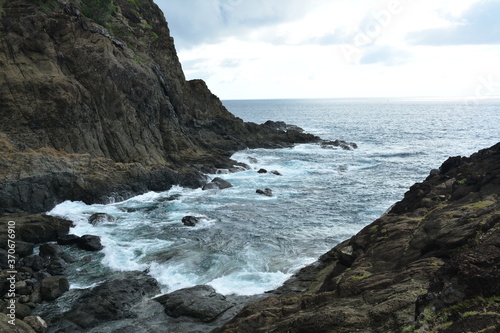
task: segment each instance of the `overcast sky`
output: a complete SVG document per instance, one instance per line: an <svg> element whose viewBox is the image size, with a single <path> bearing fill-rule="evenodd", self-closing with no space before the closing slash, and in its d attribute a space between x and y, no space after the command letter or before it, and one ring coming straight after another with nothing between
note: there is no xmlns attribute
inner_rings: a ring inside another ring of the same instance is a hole
<svg viewBox="0 0 500 333"><path fill-rule="evenodd" d="M212 92L222 99L310 98L389 97L468 97L481 98L500 95L500 0L183 0L155 0L166 16L187 79L199 78L205 80Z"/></svg>

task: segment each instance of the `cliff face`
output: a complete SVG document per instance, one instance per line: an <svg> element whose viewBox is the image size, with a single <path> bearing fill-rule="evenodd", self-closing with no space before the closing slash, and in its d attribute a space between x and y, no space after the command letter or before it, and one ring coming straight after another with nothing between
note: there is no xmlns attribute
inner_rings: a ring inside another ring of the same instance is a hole
<svg viewBox="0 0 500 333"><path fill-rule="evenodd" d="M469 158L455 157L448 160L422 183L415 184L406 194L404 199L396 204L391 211L321 257L318 262L302 270L275 293L281 294L251 305L241 311L236 317L217 332L337 332L498 332L500 323L500 143L491 148L480 151Z"/></svg>
<svg viewBox="0 0 500 333"><path fill-rule="evenodd" d="M247 147L267 147L316 140L313 136L292 132L280 132L268 127L245 123L228 112L201 80L186 81L163 15L151 0L138 1L116 0L104 9L88 10L88 4L105 3L88 0L80 2L48 0L28 1L5 0L0 2L0 112L0 206L3 211L23 210L32 212L50 209L57 202L66 199L96 202L110 195L127 196L149 190L163 190L174 184L199 186L203 180L196 169L210 170L228 166L230 152Z"/></svg>

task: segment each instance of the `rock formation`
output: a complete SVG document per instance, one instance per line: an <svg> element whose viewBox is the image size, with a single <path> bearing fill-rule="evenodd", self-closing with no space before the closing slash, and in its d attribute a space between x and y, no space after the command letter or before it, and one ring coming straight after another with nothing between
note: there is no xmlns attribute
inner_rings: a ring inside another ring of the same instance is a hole
<svg viewBox="0 0 500 333"><path fill-rule="evenodd" d="M500 323L500 143L491 148L480 151L469 158L455 157L448 160L422 183L415 184L389 212L321 257L318 262L301 270L273 294L277 295L247 306L231 321L216 332L315 332L444 332L497 332Z"/></svg>
<svg viewBox="0 0 500 333"><path fill-rule="evenodd" d="M1 0L0 8L0 166L0 213L21 211L34 212L47 211L63 199L82 200L89 203L106 201L111 197L121 199L150 190L165 190L174 184L195 187L203 185L205 180L199 173L232 166L229 156L234 151L248 147L277 147L294 143L316 141L317 137L303 133L296 127L283 125L285 130L270 126L247 123L229 113L202 80L186 81L162 12L151 0L139 1L118 0L101 2L86 0L79 2L60 0L35 1L21 0Z"/></svg>

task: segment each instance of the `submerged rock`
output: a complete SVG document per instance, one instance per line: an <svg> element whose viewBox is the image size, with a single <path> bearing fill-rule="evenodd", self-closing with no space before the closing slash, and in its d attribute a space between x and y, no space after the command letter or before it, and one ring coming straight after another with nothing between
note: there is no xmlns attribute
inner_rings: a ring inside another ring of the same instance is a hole
<svg viewBox="0 0 500 333"><path fill-rule="evenodd" d="M116 218L113 216L106 213L95 213L91 215L88 220L89 223L95 226L98 225L105 223L112 222L116 221Z"/></svg>
<svg viewBox="0 0 500 333"><path fill-rule="evenodd" d="M263 189L265 190L258 189L257 188L256 193L259 194L271 197L273 196L273 193L271 189L267 188Z"/></svg>
<svg viewBox="0 0 500 333"><path fill-rule="evenodd" d="M338 140L338 139L333 141L323 140L321 143L321 147L325 149L336 149L336 147L339 147L345 150L350 150L357 149L358 147L356 143L352 142L347 142L343 140Z"/></svg>
<svg viewBox="0 0 500 333"><path fill-rule="evenodd" d="M194 227L195 226L200 222L201 218L193 216L186 216L182 218L182 223L186 226Z"/></svg>
<svg viewBox="0 0 500 333"><path fill-rule="evenodd" d="M217 177L211 181L211 182L204 185L202 189L202 190L219 189L225 189L233 187L233 185L229 182L221 178Z"/></svg>
<svg viewBox="0 0 500 333"><path fill-rule="evenodd" d="M164 306L165 312L168 315L176 318L182 316L186 316L196 318L204 322L211 322L234 305L231 302L227 300L225 296L220 294L216 293L213 287L206 285L200 285L194 287L182 289L154 298L154 300L160 303Z"/></svg>

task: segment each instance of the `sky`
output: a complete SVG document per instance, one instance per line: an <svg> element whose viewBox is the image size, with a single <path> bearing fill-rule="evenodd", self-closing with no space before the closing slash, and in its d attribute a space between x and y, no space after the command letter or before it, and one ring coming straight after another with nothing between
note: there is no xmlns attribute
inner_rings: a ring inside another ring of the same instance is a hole
<svg viewBox="0 0 500 333"><path fill-rule="evenodd" d="M478 99L500 96L500 0L215 0L156 0L167 20L186 78L205 80L212 92L222 99L328 98L451 97Z"/></svg>

